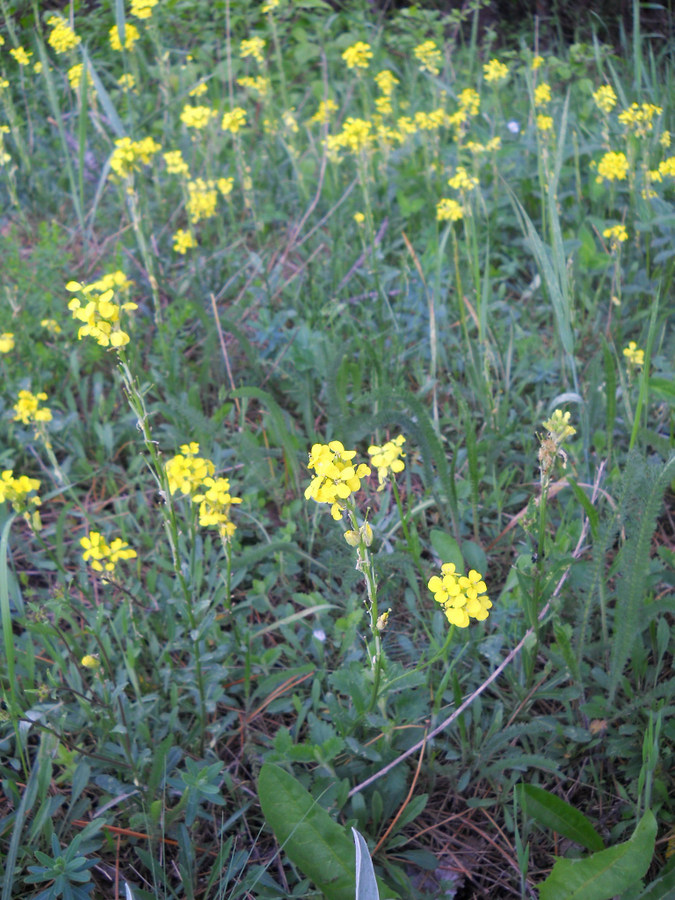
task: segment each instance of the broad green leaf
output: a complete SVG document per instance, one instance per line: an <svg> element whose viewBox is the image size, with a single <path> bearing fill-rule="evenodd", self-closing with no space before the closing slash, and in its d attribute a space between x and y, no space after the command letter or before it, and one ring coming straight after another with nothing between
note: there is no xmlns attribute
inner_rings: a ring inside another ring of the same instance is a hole
<svg viewBox="0 0 675 900"><path fill-rule="evenodd" d="M344 828L338 825L303 786L294 777L278 766L266 763L261 770L258 782L258 793L264 816L289 859L331 900L354 900L356 884L355 875L355 852L353 843ZM391 889L385 889L385 896L392 896Z"/></svg>
<svg viewBox="0 0 675 900"><path fill-rule="evenodd" d="M661 870L658 875L650 884L646 886L643 892L639 895L638 900L663 900L668 897L675 897L675 857L671 857L667 864Z"/></svg>
<svg viewBox="0 0 675 900"><path fill-rule="evenodd" d="M432 529L430 533L430 539L434 550L440 558L442 563L454 563L458 571L462 571L464 566L463 556L458 543L453 537L439 529Z"/></svg>
<svg viewBox="0 0 675 900"><path fill-rule="evenodd" d="M657 826L656 819L651 811L647 810L629 840L611 848L598 852L587 858L576 860L560 859L556 862L550 875L541 886L539 900L607 900L624 891L644 876L648 869L653 855Z"/></svg>
<svg viewBox="0 0 675 900"><path fill-rule="evenodd" d="M568 803L550 792L534 785L520 784L516 788L519 794L519 801L528 814L542 826L592 851L600 851L605 848L602 839L586 816Z"/></svg>

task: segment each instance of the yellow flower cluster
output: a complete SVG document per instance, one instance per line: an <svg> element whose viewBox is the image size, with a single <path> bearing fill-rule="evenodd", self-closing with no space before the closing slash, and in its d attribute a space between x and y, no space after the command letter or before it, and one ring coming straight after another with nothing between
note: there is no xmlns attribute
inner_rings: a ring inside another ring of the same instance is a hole
<svg viewBox="0 0 675 900"><path fill-rule="evenodd" d="M187 186L188 192L188 199L186 203L186 209L191 223L195 224L201 220L210 218L215 215L218 197L216 187L216 182L212 179L207 180L200 178L188 182Z"/></svg>
<svg viewBox="0 0 675 900"><path fill-rule="evenodd" d="M205 105L192 106L188 104L183 107L180 116L180 121L188 128L202 129L206 127L212 118L218 114L210 107Z"/></svg>
<svg viewBox="0 0 675 900"><path fill-rule="evenodd" d="M353 461L357 451L347 451L340 441L332 441L327 444L316 443L312 446L307 469L314 470L315 474L305 492L305 499L312 499L319 503L331 503L331 515L336 520L340 519L346 507L345 501L353 494L360 490L362 478L370 474L370 468L364 464L354 466Z"/></svg>
<svg viewBox="0 0 675 900"><path fill-rule="evenodd" d="M493 59L483 65L484 78L486 82L497 84L507 79L509 72L508 67L497 59Z"/></svg>
<svg viewBox="0 0 675 900"><path fill-rule="evenodd" d="M428 40L414 47L413 54L420 64L418 69L423 72L427 72L433 75L439 75L442 59L442 54L433 40Z"/></svg>
<svg viewBox="0 0 675 900"><path fill-rule="evenodd" d="M406 439L402 434L387 442L383 446L374 445L368 446L368 453L371 458L371 464L377 469L379 486L378 491L382 491L390 474L396 474L402 472L405 467L403 460L404 455L402 447Z"/></svg>
<svg viewBox="0 0 675 900"><path fill-rule="evenodd" d="M650 103L643 103L639 106L635 101L630 107L619 114L618 118L619 122L625 126L628 131L634 134L638 137L645 137L647 133L653 129L653 120L655 116L661 116L663 111L662 108Z"/></svg>
<svg viewBox="0 0 675 900"><path fill-rule="evenodd" d="M550 85L544 82L540 84L535 88L534 95L534 102L536 107L546 106L552 100L552 94Z"/></svg>
<svg viewBox="0 0 675 900"><path fill-rule="evenodd" d="M391 97L395 87L400 82L390 70L382 70L376 75L374 79L381 94L386 97Z"/></svg>
<svg viewBox="0 0 675 900"><path fill-rule="evenodd" d="M133 91L135 87L136 82L134 76L129 73L124 73L119 77L117 81L118 85L124 92Z"/></svg>
<svg viewBox="0 0 675 900"><path fill-rule="evenodd" d="M240 47L240 58L245 59L251 57L261 64L264 62L264 53L265 41L259 37L254 37L250 39L242 41Z"/></svg>
<svg viewBox="0 0 675 900"><path fill-rule="evenodd" d="M454 189L463 192L469 192L475 189L479 185L479 180L475 177L469 174L464 166L458 166L455 175L448 180L448 185Z"/></svg>
<svg viewBox="0 0 675 900"><path fill-rule="evenodd" d="M617 224L603 230L603 237L609 239L611 243L612 249L616 249L619 244L624 242L628 239L628 234L625 226L621 224Z"/></svg>
<svg viewBox="0 0 675 900"><path fill-rule="evenodd" d="M629 167L626 155L622 152L609 151L611 152L606 152L598 165L598 175L596 178L596 183L601 183L604 179L609 181L622 180L626 179Z"/></svg>
<svg viewBox="0 0 675 900"><path fill-rule="evenodd" d="M30 64L30 58L32 55L32 51L27 51L21 46L19 47L10 49L10 53L17 63L21 66L26 66Z"/></svg>
<svg viewBox="0 0 675 900"><path fill-rule="evenodd" d="M159 0L131 0L131 9L130 11L132 15L140 19L146 19L151 17L153 8L158 4Z"/></svg>
<svg viewBox="0 0 675 900"><path fill-rule="evenodd" d="M43 392L33 394L27 390L20 390L18 394L18 399L13 408L15 413L13 420L25 424L48 422L52 420L52 412L48 407L39 405L47 399L47 394Z"/></svg>
<svg viewBox="0 0 675 900"><path fill-rule="evenodd" d="M215 471L214 464L208 459L198 457L199 449L199 444L194 442L180 446L180 453L168 460L165 466L170 493L174 494L178 491L187 497L199 488L205 478L213 476Z"/></svg>
<svg viewBox="0 0 675 900"><path fill-rule="evenodd" d="M644 366L644 350L638 348L636 342L630 341L627 347L623 349L623 356L626 358L628 365L637 368Z"/></svg>
<svg viewBox="0 0 675 900"><path fill-rule="evenodd" d="M230 111L224 113L221 123L221 129L224 131L228 131L234 134L239 132L246 124L246 110L240 107L236 107Z"/></svg>
<svg viewBox="0 0 675 900"><path fill-rule="evenodd" d="M487 618L492 604L487 595L487 587L481 575L474 569L470 570L467 576L460 575L452 562L441 565L441 576L434 575L428 582L428 588L434 595L434 599L441 604L449 623L461 628L469 627L471 618L481 621Z"/></svg>
<svg viewBox="0 0 675 900"><path fill-rule="evenodd" d="M185 175L189 174L188 166L184 159L180 150L164 152L163 157L169 174Z"/></svg>
<svg viewBox="0 0 675 900"><path fill-rule="evenodd" d="M197 246L197 242L192 233L183 229L179 229L174 233L173 244L173 250L179 254L186 255L187 250Z"/></svg>
<svg viewBox="0 0 675 900"><path fill-rule="evenodd" d="M0 353L8 353L12 351L15 346L14 333L7 332L5 333L0 333Z"/></svg>
<svg viewBox="0 0 675 900"><path fill-rule="evenodd" d="M548 420L546 420L542 423L551 437L557 444L561 444L570 437L576 434L576 429L569 424L571 416L569 410L564 413L559 409L556 409Z"/></svg>
<svg viewBox="0 0 675 900"><path fill-rule="evenodd" d="M12 469L3 471L0 475L0 503L9 502L15 511L23 514L33 529L38 531L41 526L39 512L37 508L42 504L37 494L40 487L40 481L25 475L14 477Z"/></svg>
<svg viewBox="0 0 675 900"><path fill-rule="evenodd" d="M125 179L135 171L140 171L141 164L149 164L155 154L161 150L161 146L151 136L135 142L128 136L115 140L115 147L110 160L110 167L115 176Z"/></svg>
<svg viewBox="0 0 675 900"><path fill-rule="evenodd" d="M365 119L349 117L344 122L341 132L335 135L328 136L324 143L330 159L338 159L340 150L345 149L355 155L370 148L374 142L375 138L371 121Z"/></svg>
<svg viewBox="0 0 675 900"><path fill-rule="evenodd" d="M436 218L438 222L446 221L450 221L454 222L459 220L463 217L464 213L462 205L456 200L448 198L443 198L437 203L436 210Z"/></svg>
<svg viewBox="0 0 675 900"><path fill-rule="evenodd" d="M57 54L62 54L74 48L81 42L81 38L77 35L66 21L59 16L53 15L47 20L47 25L52 28L47 41Z"/></svg>
<svg viewBox="0 0 675 900"><path fill-rule="evenodd" d="M137 304L130 302L117 303L114 299L116 291L128 291L131 283L120 270L107 274L97 281L87 285L72 281L65 286L70 293L80 293L81 297L73 297L67 305L75 319L84 323L78 330L78 340L87 335L93 337L100 346L120 348L126 345L130 339L128 334L121 328L120 313L137 309Z"/></svg>
<svg viewBox="0 0 675 900"><path fill-rule="evenodd" d="M342 54L342 58L349 69L358 68L367 69L373 54L370 45L367 43L359 41L347 48Z"/></svg>
<svg viewBox="0 0 675 900"><path fill-rule="evenodd" d="M211 460L196 456L199 452L199 444L194 442L180 446L180 453L168 461L165 466L170 493L174 494L178 491L185 496L190 496L192 501L199 505L199 524L205 527L217 526L223 540L229 540L237 528L230 518L230 509L232 505L242 503L241 499L231 496L229 480L222 477L214 478L215 467Z"/></svg>
<svg viewBox="0 0 675 900"><path fill-rule="evenodd" d="M229 540L233 535L237 526L230 520L230 510L232 505L242 503L241 498L233 497L230 493L230 486L229 479L222 477L217 478L208 477L203 480L199 492L192 496L192 501L199 504L199 524L204 527L217 526L221 537L225 540Z"/></svg>
<svg viewBox="0 0 675 900"><path fill-rule="evenodd" d="M49 331L51 334L56 335L60 334L62 330L58 322L54 319L49 318L45 318L40 321L40 325Z"/></svg>
<svg viewBox="0 0 675 900"><path fill-rule="evenodd" d="M79 90L82 80L83 66L82 62L74 65L67 70L67 76L71 89L76 92ZM92 84L91 78L88 71L87 73L85 83L87 88L90 88Z"/></svg>
<svg viewBox="0 0 675 900"><path fill-rule="evenodd" d="M612 85L601 85L593 94L593 98L596 105L603 113L608 114L613 109L617 102L617 97Z"/></svg>
<svg viewBox="0 0 675 900"><path fill-rule="evenodd" d="M123 49L131 51L140 37L140 33L133 23L126 22L124 26L124 44L122 45L119 31L117 25L113 25L109 32L109 40L112 49L119 52Z"/></svg>
<svg viewBox="0 0 675 900"><path fill-rule="evenodd" d="M249 76L244 76L237 79L238 82L241 86L250 90L257 94L260 98L264 98L269 93L270 87L270 80L263 75L253 77Z"/></svg>
<svg viewBox="0 0 675 900"><path fill-rule="evenodd" d="M498 151L502 147L501 136L496 136L492 138L484 145L479 142L469 141L466 144L466 148L472 153L479 154Z"/></svg>
<svg viewBox="0 0 675 900"><path fill-rule="evenodd" d="M80 539L80 544L84 549L82 557L85 562L89 562L92 568L98 572L113 573L118 561L137 557L136 551L130 547L128 543L119 538L114 539L109 545L104 536L97 532L93 531Z"/></svg>
<svg viewBox="0 0 675 900"><path fill-rule="evenodd" d="M554 122L553 118L551 116L543 114L539 114L536 118L536 124L537 128L540 133L545 134L552 131Z"/></svg>

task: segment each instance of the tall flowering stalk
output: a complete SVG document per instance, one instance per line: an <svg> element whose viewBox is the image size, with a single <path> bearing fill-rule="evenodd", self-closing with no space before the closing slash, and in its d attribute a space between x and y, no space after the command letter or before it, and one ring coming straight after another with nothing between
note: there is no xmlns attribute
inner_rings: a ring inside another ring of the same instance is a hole
<svg viewBox="0 0 675 900"><path fill-rule="evenodd" d="M367 643L370 665L373 676L373 685L370 707L372 711L377 701L382 671L384 664L381 639L381 632L386 626L387 613L380 615L378 610L377 581L370 549L373 539L373 530L367 520L359 524L354 496L361 490L361 480L371 474L371 468L364 463L354 464L356 450L346 450L340 441L331 441L327 444L316 443L312 446L307 467L315 473L305 492L305 499L330 504L332 517L337 521L341 520L346 512L351 527L343 535L349 546L356 549L357 558L356 569L362 573L366 586L366 608L370 621L370 639Z"/></svg>

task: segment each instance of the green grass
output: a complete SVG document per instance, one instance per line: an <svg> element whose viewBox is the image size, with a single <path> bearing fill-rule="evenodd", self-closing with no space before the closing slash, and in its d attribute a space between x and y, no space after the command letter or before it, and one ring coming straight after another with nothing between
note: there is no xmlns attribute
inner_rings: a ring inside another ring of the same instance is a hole
<svg viewBox="0 0 675 900"><path fill-rule="evenodd" d="M369 842L382 891L408 898L440 896L440 871L456 872L460 896L535 896L557 860L606 848L648 859L622 897L670 888L666 848L673 834L673 491L675 486L672 304L674 255L673 60L637 27L618 51L598 41L559 48L501 47L478 41L478 24L412 8L381 18L356 2L339 11L309 0L262 12L258 5L174 0L139 20L123 3L68 9L80 43L56 54L48 14L11 16L4 1L0 73L1 137L0 472L0 604L3 656L0 671L0 854L6 862L1 900L17 897L260 898L317 896L336 823L355 826ZM401 433L405 467L379 487L375 468L348 498L341 522L306 494L311 446L339 440L358 463ZM482 574L492 604L487 619L451 626L427 585L445 563ZM71 301L92 299L68 283L91 285L116 271L131 283L113 286L128 344L104 348L73 315ZM204 475L226 478L237 502L216 507L231 535L199 520ZM82 538L95 533L136 551L100 572L83 556ZM205 464L185 494L175 489L166 464L194 441ZM46 394L51 420L22 422L15 412L20 390ZM365 68L348 68L341 54L360 40L371 46ZM123 137L142 144L125 170L114 151ZM429 39L441 52L424 72L413 51ZM496 57L509 68L505 82L486 81L483 65ZM609 151L626 155L624 177L604 178ZM592 95L610 84L618 104L603 114ZM247 114L239 131L222 130L223 115L239 107ZM111 49L114 28L140 38L130 50ZM397 79L387 103L374 77L385 68ZM185 124L185 106L207 107L203 128ZM457 222L436 218L442 198L460 205ZM261 56L241 56L241 41L262 38ZM308 811L303 788L333 819ZM636 366L623 351L632 340L644 357ZM573 434L552 417L555 409L568 413ZM644 120L619 119L636 102ZM194 246L175 251L178 229ZM262 93L240 79L265 77ZM623 224L624 242L602 234ZM9 51L33 51L27 66Z"/></svg>

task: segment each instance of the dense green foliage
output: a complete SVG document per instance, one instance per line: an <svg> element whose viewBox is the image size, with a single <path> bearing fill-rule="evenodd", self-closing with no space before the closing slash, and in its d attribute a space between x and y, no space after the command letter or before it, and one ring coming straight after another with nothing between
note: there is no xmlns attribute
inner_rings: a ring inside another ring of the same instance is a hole
<svg viewBox="0 0 675 900"><path fill-rule="evenodd" d="M674 698L672 655L675 455L673 295L675 216L673 61L644 42L638 21L618 52L598 39L564 48L494 47L495 30L479 33L479 10L450 14L410 7L378 18L365 3L329 7L320 0L215 3L140 0L17 13L0 0L0 166L2 441L0 448L0 855L6 860L1 900L17 897L258 898L350 895L354 826L368 841L382 890L405 898L439 896L454 883L460 896L562 896L555 884L594 883L597 869L617 865L593 896L657 896L672 883Z"/></svg>

